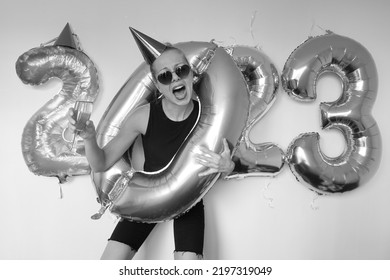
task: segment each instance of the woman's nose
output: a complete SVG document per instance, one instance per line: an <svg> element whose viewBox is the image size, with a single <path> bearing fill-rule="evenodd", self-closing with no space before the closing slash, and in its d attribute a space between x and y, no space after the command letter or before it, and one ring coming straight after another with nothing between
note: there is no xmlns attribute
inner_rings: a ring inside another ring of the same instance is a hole
<svg viewBox="0 0 390 280"><path fill-rule="evenodd" d="M180 80L181 79L174 70L172 73L172 81Z"/></svg>

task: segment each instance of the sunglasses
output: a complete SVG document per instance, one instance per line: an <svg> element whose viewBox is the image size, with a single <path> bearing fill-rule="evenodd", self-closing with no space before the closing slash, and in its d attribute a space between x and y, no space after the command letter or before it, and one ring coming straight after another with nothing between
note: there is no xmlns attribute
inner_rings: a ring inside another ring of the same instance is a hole
<svg viewBox="0 0 390 280"><path fill-rule="evenodd" d="M157 77L157 79L161 84L168 85L172 82L173 76L173 72L172 72L169 70L159 74ZM191 69L189 65L185 64L182 65L179 66L178 65L174 71L178 77L182 79L186 78L189 74Z"/></svg>

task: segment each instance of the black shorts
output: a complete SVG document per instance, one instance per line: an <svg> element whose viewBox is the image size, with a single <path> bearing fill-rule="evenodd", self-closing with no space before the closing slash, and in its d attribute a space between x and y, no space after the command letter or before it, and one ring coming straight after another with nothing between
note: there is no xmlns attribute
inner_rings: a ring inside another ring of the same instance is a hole
<svg viewBox="0 0 390 280"><path fill-rule="evenodd" d="M180 252L193 252L199 255L203 255L204 235L204 229L205 225L204 220L204 208L203 201L200 201L186 213L173 220L175 245L175 251ZM140 223L122 219L118 223L109 240L120 242L126 244L137 252L143 243L155 226L155 223Z"/></svg>

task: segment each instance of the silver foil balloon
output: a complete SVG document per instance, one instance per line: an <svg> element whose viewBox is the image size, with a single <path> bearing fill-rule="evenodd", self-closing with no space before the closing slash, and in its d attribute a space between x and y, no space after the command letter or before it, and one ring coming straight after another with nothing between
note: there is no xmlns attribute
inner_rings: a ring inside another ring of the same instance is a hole
<svg viewBox="0 0 390 280"><path fill-rule="evenodd" d="M218 154L223 150L222 139L226 138L234 147L239 140L247 120L249 105L249 95L247 91L246 82L233 61L223 48L217 48L206 71L202 76L197 92L201 103L199 119L196 125L176 154L170 164L160 171L151 173L141 172L129 172L118 181L113 190L113 202L111 206L111 212L132 220L147 222L158 222L172 219L185 212L198 202L212 186L220 174L213 174L199 178L199 172L205 171L205 167L196 161L194 155L199 150L199 146L204 146Z"/></svg>
<svg viewBox="0 0 390 280"><path fill-rule="evenodd" d="M89 174L90 168L85 156L83 142L77 142L76 150L71 151L72 136L67 136L68 121L66 116L69 109L75 105L75 100L93 102L98 94L98 77L96 68L90 58L84 53L76 49L64 46L45 46L32 49L21 55L16 62L16 73L24 83L31 85L40 85L52 78L59 78L63 83L62 89L32 116L25 126L22 137L22 150L25 161L31 172L38 175L58 177L61 183L69 176Z"/></svg>
<svg viewBox="0 0 390 280"><path fill-rule="evenodd" d="M168 166L161 170L153 173L134 170L124 157L108 171L104 173L92 173L99 201L103 207L92 218L99 219L108 207L111 212L124 218L144 222L161 222L174 218L187 211L202 198L218 178L219 173L201 178L197 175L205 168L194 161L193 155L201 144L218 153L222 150L222 139L226 138L233 147L234 158L239 160L242 167L249 163L250 168L241 168L242 173L237 172L230 178L236 178L240 176L275 174L283 167L283 152L273 143L253 144L248 137L249 131L256 121L263 116L275 98L278 85L278 74L266 56L254 48L237 46L226 50L230 55L223 49L211 43L197 42L189 42L174 45L185 53L200 82L196 86L201 105L199 121ZM98 135L99 145L104 146L117 134L123 121L130 112L152 98L156 90L150 76L149 67L144 62L133 74L118 93L98 126Z"/></svg>
<svg viewBox="0 0 390 280"><path fill-rule="evenodd" d="M148 102L154 98L156 98L155 94L157 90L152 80L149 64L142 63L133 73L118 92L109 106L98 125L97 130L97 139L99 146L103 147L117 135L126 117L138 107ZM108 207L112 206L116 191L114 188L118 181L123 179L122 175L128 172L134 172L134 169L128 160L129 156L126 153L118 162L107 171L99 173L91 172L92 180L94 184L97 195L98 201L102 206L98 213L91 217L98 220ZM186 42L175 44L175 46L184 52L195 73L195 82L197 82L202 73L206 70L217 47L215 44L204 42ZM153 219L157 219L165 220L170 218L160 212L158 217ZM158 197L158 190L150 189L152 195ZM149 179L145 178L145 183L150 184ZM180 197L174 202L180 204ZM151 220L149 217L144 220Z"/></svg>
<svg viewBox="0 0 390 280"><path fill-rule="evenodd" d="M245 46L234 46L228 50L236 64L238 66L246 80L250 96L250 103L249 114L246 127L243 132L242 137L233 157L236 164L236 168L232 173L225 177L225 179L242 178L253 176L276 176L282 169L284 165L284 153L280 147L273 143L253 143L250 139L249 135L252 128L269 110L275 100L278 91L279 83L279 76L276 68L267 55L258 49L253 47Z"/></svg>
<svg viewBox="0 0 390 280"><path fill-rule="evenodd" d="M337 129L342 132L346 143L346 147L340 156L332 158L327 156L320 150L318 133L304 133L295 139L288 148L287 159L291 170L298 180L313 190L322 193L339 193L352 190L367 182L375 173L379 166L381 157L381 138L378 126L371 113L377 95L378 83L376 66L370 53L359 43L349 38L329 32L327 34L309 39L299 46L290 56L285 65L282 76L283 87L290 96L301 101L310 101L316 99L316 83L322 73L329 72L336 74L342 81L342 94L336 101L323 103L320 105L322 129Z"/></svg>

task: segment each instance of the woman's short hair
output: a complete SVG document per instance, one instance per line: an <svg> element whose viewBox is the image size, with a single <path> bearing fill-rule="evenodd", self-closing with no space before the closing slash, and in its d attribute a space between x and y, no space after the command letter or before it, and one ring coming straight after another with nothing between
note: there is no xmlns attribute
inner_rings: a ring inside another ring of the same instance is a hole
<svg viewBox="0 0 390 280"><path fill-rule="evenodd" d="M189 64L189 62L185 55L183 51L178 48L174 47L171 43L167 42L168 43L164 43L167 47L164 51L164 52L168 51L175 50L183 54L183 56L188 64ZM156 79L155 74L153 70L153 66L154 62L151 64L150 65L150 71L152 75L152 77L154 81L155 83L156 81Z"/></svg>

